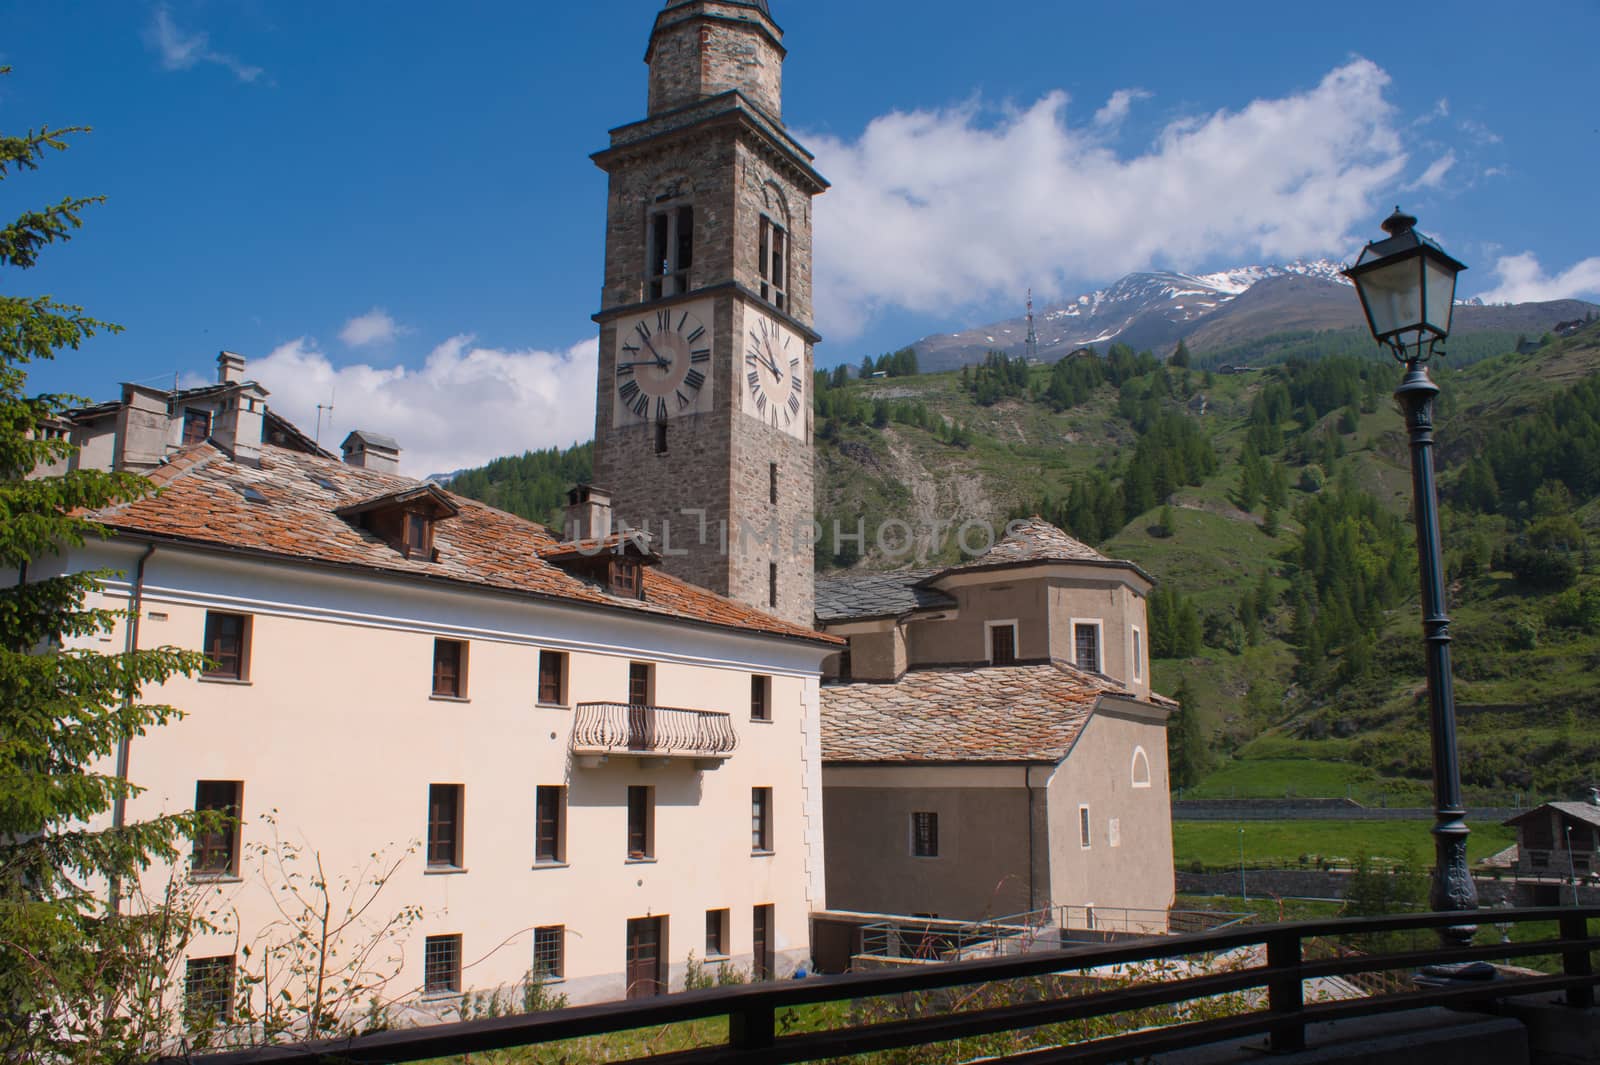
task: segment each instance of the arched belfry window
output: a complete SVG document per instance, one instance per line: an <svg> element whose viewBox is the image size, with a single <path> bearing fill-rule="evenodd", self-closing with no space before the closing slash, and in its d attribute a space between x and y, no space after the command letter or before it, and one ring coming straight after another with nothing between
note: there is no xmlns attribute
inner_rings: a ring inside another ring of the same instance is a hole
<svg viewBox="0 0 1600 1065"><path fill-rule="evenodd" d="M1145 749L1141 746L1137 746L1133 752L1131 772L1132 786L1136 788L1151 788L1151 776L1149 760Z"/></svg>
<svg viewBox="0 0 1600 1065"><path fill-rule="evenodd" d="M760 296L781 311L788 311L790 245L787 207L781 192L770 183L763 189L766 209L761 216L758 249L758 271L760 279Z"/></svg>
<svg viewBox="0 0 1600 1065"><path fill-rule="evenodd" d="M675 180L666 183L654 198L648 216L646 240L646 298L651 300L683 294L689 287L689 273L693 265L695 217L694 206L688 200L686 183Z"/></svg>

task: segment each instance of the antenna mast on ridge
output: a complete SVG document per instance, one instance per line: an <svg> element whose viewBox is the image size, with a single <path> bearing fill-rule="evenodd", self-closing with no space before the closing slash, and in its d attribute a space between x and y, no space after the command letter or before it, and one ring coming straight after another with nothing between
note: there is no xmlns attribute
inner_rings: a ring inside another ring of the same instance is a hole
<svg viewBox="0 0 1600 1065"><path fill-rule="evenodd" d="M324 410L329 416L329 426L333 425L331 416L334 410L334 391L330 389L330 396L327 404L317 404L317 414L316 428L314 436L314 443L320 447L320 433Z"/></svg>
<svg viewBox="0 0 1600 1065"><path fill-rule="evenodd" d="M1027 295L1027 323L1026 356L1030 364L1038 363L1038 339L1036 331L1031 288L1029 288Z"/></svg>

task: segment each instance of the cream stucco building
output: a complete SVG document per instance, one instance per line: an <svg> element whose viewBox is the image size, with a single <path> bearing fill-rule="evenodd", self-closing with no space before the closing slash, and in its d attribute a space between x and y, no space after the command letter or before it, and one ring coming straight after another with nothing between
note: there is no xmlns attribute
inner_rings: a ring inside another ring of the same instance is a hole
<svg viewBox="0 0 1600 1065"><path fill-rule="evenodd" d="M400 860L373 912L421 915L379 955L395 958L382 998L454 1004L463 991L513 986L535 970L577 1002L678 987L689 956L779 975L808 957L808 914L824 904L821 839L818 673L829 639L664 575L647 549L613 539L564 544L540 526L365 464L358 441L344 463L263 443L248 460L206 441L181 449L152 474L162 493L97 514L117 536L30 567L30 574L103 567L126 574L105 584L101 604L130 610L134 619L91 647L202 647L215 663L205 676L171 681L145 696L183 708L184 719L135 738L122 753L124 771L146 790L117 815L131 820L197 807L232 811L239 828L203 838L180 875L216 888L240 934L201 938L188 951L205 980L247 965L241 945L285 933L272 900L278 840L318 852L332 877L358 873L375 850Z"/></svg>
<svg viewBox="0 0 1600 1065"><path fill-rule="evenodd" d="M1145 604L1151 581L1136 565L1107 558L1040 519L1012 523L1003 539L975 561L938 571L835 578L818 581L819 627L849 639L849 649L831 662L822 700L828 897L835 910L979 920L1052 909L1061 927L1091 928L1109 923L1136 931L1163 931L1174 893L1165 724L1175 705L1149 688Z"/></svg>

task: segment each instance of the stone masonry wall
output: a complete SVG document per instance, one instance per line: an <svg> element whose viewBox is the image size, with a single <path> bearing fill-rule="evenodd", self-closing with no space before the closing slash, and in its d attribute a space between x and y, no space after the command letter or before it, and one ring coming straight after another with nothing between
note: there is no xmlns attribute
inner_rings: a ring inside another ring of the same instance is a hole
<svg viewBox="0 0 1600 1065"><path fill-rule="evenodd" d="M739 90L775 119L781 119L783 50L776 40L776 26L747 8L706 0L663 15L653 39L650 66L649 111L652 115L732 90Z"/></svg>

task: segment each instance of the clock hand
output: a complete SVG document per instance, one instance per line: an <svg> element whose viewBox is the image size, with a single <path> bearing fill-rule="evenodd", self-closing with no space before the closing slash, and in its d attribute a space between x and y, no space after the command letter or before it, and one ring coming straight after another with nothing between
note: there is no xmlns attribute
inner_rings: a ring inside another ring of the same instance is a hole
<svg viewBox="0 0 1600 1065"><path fill-rule="evenodd" d="M648 336L642 336L644 343L654 357L656 366L663 368L670 368L670 360L665 359L652 345Z"/></svg>

